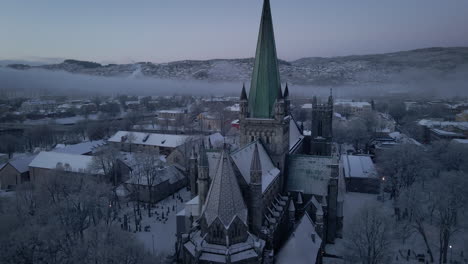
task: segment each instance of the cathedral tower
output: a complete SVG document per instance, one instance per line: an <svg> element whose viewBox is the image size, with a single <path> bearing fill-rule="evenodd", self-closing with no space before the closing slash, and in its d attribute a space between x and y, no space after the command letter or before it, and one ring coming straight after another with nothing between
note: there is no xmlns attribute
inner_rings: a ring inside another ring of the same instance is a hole
<svg viewBox="0 0 468 264"><path fill-rule="evenodd" d="M192 148L190 156L188 163L189 163L189 181L191 196L192 198L196 196L197 194L197 180L198 176L197 163L197 156L194 148Z"/></svg>
<svg viewBox="0 0 468 264"><path fill-rule="evenodd" d="M209 188L209 180L210 182L209 173L209 168L208 159L204 143L202 143L200 147L200 152L198 158L198 179L197 184L198 184L199 206L199 210L200 216L206 200L207 195Z"/></svg>
<svg viewBox="0 0 468 264"><path fill-rule="evenodd" d="M240 117L240 142L242 146L259 139L266 148L274 163L283 172L286 155L289 150L289 119L287 105L288 101L286 101L282 93L273 26L269 0L265 0L263 7L252 79L248 99L244 87L241 94L240 106L241 110ZM283 177L280 184L283 185Z"/></svg>
<svg viewBox="0 0 468 264"><path fill-rule="evenodd" d="M331 93L326 104L318 104L316 96L314 96L312 104L312 113L311 144L311 155L327 156L331 156L332 150L332 140L333 132L332 128L333 112L333 107L334 101Z"/></svg>

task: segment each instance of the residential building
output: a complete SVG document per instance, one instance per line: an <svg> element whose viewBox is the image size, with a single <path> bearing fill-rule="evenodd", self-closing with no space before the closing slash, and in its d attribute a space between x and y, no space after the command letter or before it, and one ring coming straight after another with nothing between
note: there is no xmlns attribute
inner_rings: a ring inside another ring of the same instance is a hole
<svg viewBox="0 0 468 264"><path fill-rule="evenodd" d="M172 165L159 167L154 168L156 171L154 175L145 175L138 171L138 166L132 168L130 178L123 184L130 195L133 195L132 198L147 203L155 203L160 201L171 195L186 186L187 182L187 178L179 169Z"/></svg>
<svg viewBox="0 0 468 264"><path fill-rule="evenodd" d="M343 174L346 182L346 187L347 191L356 192L367 193L371 193L378 194L380 190L380 186L381 180L378 175L376 168L370 156L342 155L341 158Z"/></svg>
<svg viewBox="0 0 468 264"><path fill-rule="evenodd" d="M181 135L160 134L154 133L147 133L127 131L119 131L108 139L108 143L113 146L121 150L130 152L135 151L154 151L162 155L169 155L173 150L182 145L190 138L189 136Z"/></svg>
<svg viewBox="0 0 468 264"><path fill-rule="evenodd" d="M29 165L30 178L32 182L39 182L44 179L47 179L48 176L52 175L58 171L72 174L91 175L99 175L103 174L102 169L94 168L93 163L93 157L84 155L72 154L53 152L48 152L42 151L33 159Z"/></svg>
<svg viewBox="0 0 468 264"><path fill-rule="evenodd" d="M30 174L28 166L31 162L37 155L25 155L23 156L15 157L7 162L0 165L0 189L4 190L5 189L14 189L18 185L30 181Z"/></svg>

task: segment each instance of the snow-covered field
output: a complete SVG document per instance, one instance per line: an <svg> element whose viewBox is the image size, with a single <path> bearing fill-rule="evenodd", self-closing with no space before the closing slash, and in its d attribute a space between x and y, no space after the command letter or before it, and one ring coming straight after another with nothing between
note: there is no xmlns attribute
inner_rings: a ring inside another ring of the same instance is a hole
<svg viewBox="0 0 468 264"><path fill-rule="evenodd" d="M151 218L148 218L147 209L142 209L142 220L141 224L142 230L141 232L136 232L135 234L138 240L142 242L147 250L156 254L170 255L174 253L176 240L176 213L183 208L185 202L187 202L190 198L190 192L183 188L173 196L170 196L156 204L156 207L152 209L153 214ZM128 208L126 204L122 205L123 209L121 214L127 214L129 225L133 232L135 229L132 203L128 203ZM150 232L145 232L145 226L150 226ZM183 202L176 197L180 196ZM164 219L161 217L164 211ZM154 242L154 249L153 246L153 240Z"/></svg>
<svg viewBox="0 0 468 264"><path fill-rule="evenodd" d="M343 213L344 217L343 221L343 237L348 239L353 217L356 216L364 207L374 205L381 204L381 202L377 201L377 195L372 194L368 194L348 192L345 196L345 199L343 207ZM336 239L335 244L327 244L325 249L328 254L336 255L341 256L345 255L346 250L345 243L345 239Z"/></svg>
<svg viewBox="0 0 468 264"><path fill-rule="evenodd" d="M340 256L346 255L346 239L353 239L349 235L353 219L365 206L376 206L382 210L384 214L388 216L392 223L395 223L395 218L393 212L393 201L387 198L384 202L377 200L377 195L348 192L346 193L343 211L344 214L343 239L337 239L334 244L330 244L326 245L326 252L333 255ZM392 226L393 230L392 239L392 259L394 264L399 263L420 263L416 260L415 255L420 254L426 254L426 260L429 259L424 242L419 234L415 232L407 232L407 237L403 240L401 233L396 226ZM458 263L462 263L462 252L465 259L467 258L468 233L465 230L454 235L452 242L452 252L449 251L448 260L451 258ZM438 262L438 247L439 243L437 229L428 227L428 235L432 251L434 255L435 262ZM407 251L411 250L411 256L408 262L406 259ZM332 264L332 259L328 259L325 263ZM337 263L343 263L338 261Z"/></svg>

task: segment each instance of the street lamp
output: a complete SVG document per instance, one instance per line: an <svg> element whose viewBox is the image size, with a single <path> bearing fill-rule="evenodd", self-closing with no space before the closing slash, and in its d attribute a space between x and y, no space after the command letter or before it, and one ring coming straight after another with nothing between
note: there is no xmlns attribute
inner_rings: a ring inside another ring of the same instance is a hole
<svg viewBox="0 0 468 264"><path fill-rule="evenodd" d="M383 176L381 180L383 181L380 183L380 189L382 202L384 202L384 194L385 196L384 190L385 176Z"/></svg>
<svg viewBox="0 0 468 264"><path fill-rule="evenodd" d="M452 258L453 254L452 245L449 245L450 251L450 263L452 263Z"/></svg>

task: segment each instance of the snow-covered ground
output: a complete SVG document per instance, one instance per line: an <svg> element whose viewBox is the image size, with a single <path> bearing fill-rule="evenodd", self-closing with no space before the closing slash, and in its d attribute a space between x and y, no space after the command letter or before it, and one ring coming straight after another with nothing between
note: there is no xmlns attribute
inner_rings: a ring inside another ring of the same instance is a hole
<svg viewBox="0 0 468 264"><path fill-rule="evenodd" d="M142 221L141 223L142 231L135 234L137 239L143 243L145 247L149 252L153 252L153 240L154 242L154 254L161 254L169 255L174 254L176 239L176 213L184 207L184 203L190 199L190 192L183 188L173 196L170 196L156 204L152 210L153 214L151 218L148 218L147 209L142 209ZM123 209L121 214L123 219L123 214L127 214L129 225L133 232L135 229L132 203L128 203L128 208L126 204L122 205ZM150 225L150 231L145 233L145 227ZM164 219L161 217L164 211ZM176 198L181 196L181 200Z"/></svg>
<svg viewBox="0 0 468 264"><path fill-rule="evenodd" d="M382 202L377 201L377 195L371 194L356 193L352 192L345 193L345 199L343 207L343 213L344 217L343 221L343 238L348 238L350 231L353 219L361 210L367 206L377 205ZM336 239L335 244L327 244L325 249L327 253L333 255L342 256L346 254L345 239Z"/></svg>
<svg viewBox="0 0 468 264"><path fill-rule="evenodd" d="M334 244L327 244L325 249L327 253L338 256L342 256L346 255L346 239L352 239L349 234L352 227L353 218L366 206L376 206L381 209L384 214L387 215L391 222L395 224L395 218L393 212L393 201L388 199L388 195L384 202L376 200L378 195L348 192L346 193L343 211L344 215L343 232L343 239L336 239ZM399 263L420 263L416 260L415 255L420 254L426 254L426 260L429 259L424 242L419 234L415 232L406 231L407 238L403 240L401 233L395 225L393 227L392 242L392 259L394 264ZM454 235L451 243L453 252L448 252L448 258L450 261L451 254L454 261L461 261L462 251L465 259L468 252L466 252L468 241L468 232L463 230ZM432 252L436 263L438 260L438 247L439 243L437 230L430 227L428 229L428 235ZM406 261L406 256L409 249L411 253L410 261ZM326 264L334 264L333 259L327 259ZM338 259L336 263L340 263Z"/></svg>

